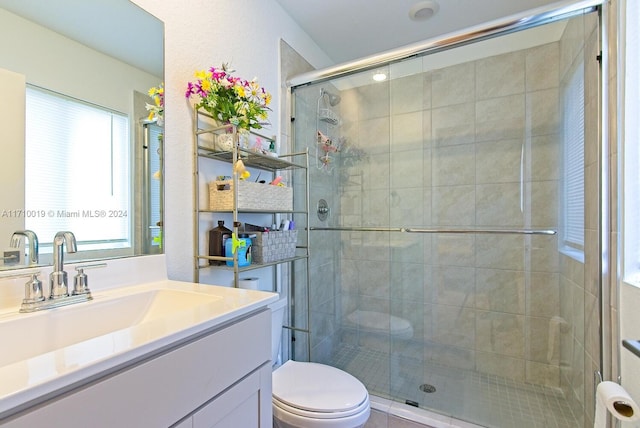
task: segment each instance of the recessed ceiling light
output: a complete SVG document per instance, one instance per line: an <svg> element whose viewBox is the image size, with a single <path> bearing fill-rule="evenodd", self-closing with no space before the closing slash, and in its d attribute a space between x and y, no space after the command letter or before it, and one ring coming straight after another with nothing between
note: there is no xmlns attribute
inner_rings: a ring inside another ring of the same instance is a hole
<svg viewBox="0 0 640 428"><path fill-rule="evenodd" d="M409 12L409 16L411 20L417 21L421 21L429 19L437 13L439 9L439 4L432 0L426 0L415 3L410 9Z"/></svg>
<svg viewBox="0 0 640 428"><path fill-rule="evenodd" d="M385 73L381 72L375 72L372 77L374 81L380 82L386 80L387 76Z"/></svg>

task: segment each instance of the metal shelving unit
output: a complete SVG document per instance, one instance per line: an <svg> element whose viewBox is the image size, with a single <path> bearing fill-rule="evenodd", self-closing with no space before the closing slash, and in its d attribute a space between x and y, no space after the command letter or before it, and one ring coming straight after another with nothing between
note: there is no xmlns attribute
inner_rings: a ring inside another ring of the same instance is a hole
<svg viewBox="0 0 640 428"><path fill-rule="evenodd" d="M211 115L201 110L194 110L193 140L193 163L194 209L193 221L194 225L194 282L200 282L200 269L213 269L232 270L234 274L234 285L238 288L239 273L256 269L287 264L293 266L293 262L306 259L307 285L309 284L309 230L308 226L309 218L309 160L308 151L281 155L276 157L263 154L239 147L239 140L237 130L233 126L234 142L232 151L220 151L203 144L204 137L209 136L215 142L215 135L224 132L230 125L215 126ZM205 237L206 231L200 229L200 216L207 213L231 213L233 218L233 231L238 237L239 219L243 214L270 214L274 220L280 215L291 216L298 214L305 218L304 224L299 224L297 229L306 234L305 245L296 245L297 256L264 264L252 264L248 266L238 267L237 252L233 258L213 256L200 253L200 243ZM303 170L305 183L304 202L302 209L286 210L242 210L237 207L238 193L238 178L236 173L232 175L234 186L233 210L213 210L200 208L200 201L201 197L199 187L200 165L199 158L207 158L229 163L232 167L241 158L246 167L254 168L271 173L272 176L286 171ZM233 260L233 267L223 265L201 266L199 261L204 260L228 261ZM250 132L255 136L273 143L274 139L257 133ZM293 272L289 272L288 295L291 295L291 283L294 277ZM274 268L274 285L279 279Z"/></svg>

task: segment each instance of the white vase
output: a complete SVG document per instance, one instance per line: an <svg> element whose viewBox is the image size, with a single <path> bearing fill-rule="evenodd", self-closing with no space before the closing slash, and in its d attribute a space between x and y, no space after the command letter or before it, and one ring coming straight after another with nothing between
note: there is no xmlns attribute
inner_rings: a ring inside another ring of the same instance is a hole
<svg viewBox="0 0 640 428"><path fill-rule="evenodd" d="M234 146L234 134L221 134L216 136L216 149L220 151L232 151Z"/></svg>

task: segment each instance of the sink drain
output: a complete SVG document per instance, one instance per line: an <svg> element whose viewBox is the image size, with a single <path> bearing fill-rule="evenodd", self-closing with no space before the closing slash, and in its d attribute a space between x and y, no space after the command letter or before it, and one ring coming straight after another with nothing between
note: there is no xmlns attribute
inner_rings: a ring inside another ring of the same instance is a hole
<svg viewBox="0 0 640 428"><path fill-rule="evenodd" d="M435 386L428 384L423 384L418 388L423 392L428 393L432 393L436 392L436 390Z"/></svg>

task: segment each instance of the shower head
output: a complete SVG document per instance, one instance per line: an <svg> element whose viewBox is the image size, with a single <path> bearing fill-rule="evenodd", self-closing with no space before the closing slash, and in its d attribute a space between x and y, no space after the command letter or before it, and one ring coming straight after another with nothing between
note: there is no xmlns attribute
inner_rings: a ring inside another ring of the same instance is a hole
<svg viewBox="0 0 640 428"><path fill-rule="evenodd" d="M338 95L328 93L329 100L329 104L332 106L335 106L340 103L341 99L342 98Z"/></svg>
<svg viewBox="0 0 640 428"><path fill-rule="evenodd" d="M333 94L327 91L323 88L321 90L321 96L322 96L326 95L330 106L335 106L340 103L341 99L342 98L338 95Z"/></svg>

